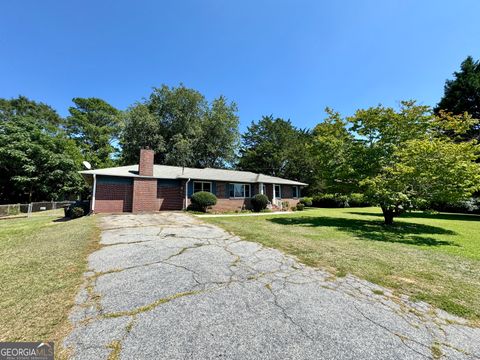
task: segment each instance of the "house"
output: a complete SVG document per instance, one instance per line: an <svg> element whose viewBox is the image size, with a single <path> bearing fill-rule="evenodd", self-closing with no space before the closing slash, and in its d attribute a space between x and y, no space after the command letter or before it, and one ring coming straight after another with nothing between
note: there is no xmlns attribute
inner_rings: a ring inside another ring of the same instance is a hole
<svg viewBox="0 0 480 360"><path fill-rule="evenodd" d="M91 210L98 213L107 212L147 212L165 210L183 210L189 205L191 196L194 192L205 191L214 193L218 200L212 210L219 211L226 211L237 210L250 207L250 197L260 193L267 195L274 206L281 206L282 202L288 201L290 206L296 205L299 200L301 188L307 184L301 182L249 172L207 168L203 169L160 165L154 165L154 151L142 149L140 153L140 165L125 166L101 169L81 171L81 173L93 187L92 192Z"/></svg>

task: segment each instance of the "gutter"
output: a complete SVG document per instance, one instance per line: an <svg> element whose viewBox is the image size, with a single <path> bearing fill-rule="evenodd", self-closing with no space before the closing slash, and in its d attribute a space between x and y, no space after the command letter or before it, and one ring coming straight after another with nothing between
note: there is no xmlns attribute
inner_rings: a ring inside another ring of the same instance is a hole
<svg viewBox="0 0 480 360"><path fill-rule="evenodd" d="M186 210L187 209L188 197L188 185L191 180L191 178L188 178L188 179L185 184L185 202L183 210Z"/></svg>

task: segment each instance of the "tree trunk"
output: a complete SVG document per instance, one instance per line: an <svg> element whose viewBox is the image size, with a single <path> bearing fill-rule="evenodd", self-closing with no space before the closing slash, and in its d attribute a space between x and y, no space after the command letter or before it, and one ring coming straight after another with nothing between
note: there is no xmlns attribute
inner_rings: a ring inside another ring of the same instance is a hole
<svg viewBox="0 0 480 360"><path fill-rule="evenodd" d="M394 210L382 207L382 211L384 216L384 221L386 225L393 225L394 213L395 215Z"/></svg>

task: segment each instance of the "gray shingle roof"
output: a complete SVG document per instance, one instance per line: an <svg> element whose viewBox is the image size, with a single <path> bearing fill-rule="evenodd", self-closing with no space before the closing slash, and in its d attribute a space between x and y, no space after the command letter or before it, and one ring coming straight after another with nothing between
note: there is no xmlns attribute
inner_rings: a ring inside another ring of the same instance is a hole
<svg viewBox="0 0 480 360"><path fill-rule="evenodd" d="M271 183L289 185L295 185L306 186L307 184L300 182L251 172L208 168L204 169L161 165L154 165L154 169L153 178L164 179L188 179L221 181L247 183ZM138 175L138 165L125 166L101 169L80 171L80 173L86 175L93 175L93 174L109 176L132 177L145 177Z"/></svg>

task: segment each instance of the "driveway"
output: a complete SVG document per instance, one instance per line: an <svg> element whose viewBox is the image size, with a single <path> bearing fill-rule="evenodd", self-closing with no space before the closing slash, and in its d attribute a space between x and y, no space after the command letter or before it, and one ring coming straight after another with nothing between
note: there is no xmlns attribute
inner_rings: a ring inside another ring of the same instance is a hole
<svg viewBox="0 0 480 360"><path fill-rule="evenodd" d="M480 329L467 326L465 321L434 309L424 303L412 303L405 297L394 296L390 291L351 276L336 278L327 272L302 265L293 258L255 243L243 241L219 228L182 213L127 215L114 215L101 217L103 247L89 256L90 271L85 274L85 284L76 299L76 305L70 317L74 328L65 341L75 359L155 359L412 359L438 358L467 359L480 358Z"/></svg>

